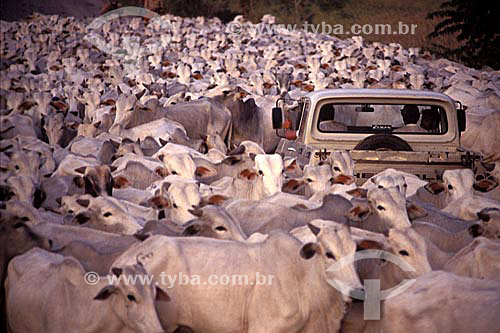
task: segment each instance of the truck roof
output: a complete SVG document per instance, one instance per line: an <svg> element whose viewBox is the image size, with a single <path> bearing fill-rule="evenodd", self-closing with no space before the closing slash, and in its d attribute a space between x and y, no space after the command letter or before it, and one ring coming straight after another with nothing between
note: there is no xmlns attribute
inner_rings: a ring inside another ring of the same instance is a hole
<svg viewBox="0 0 500 333"><path fill-rule="evenodd" d="M454 104L454 101L448 96L444 94L436 92L419 90L393 89L328 89L311 92L304 96L310 98L313 103L319 100L327 98L346 98L357 97L380 98L397 98L420 99L435 99Z"/></svg>

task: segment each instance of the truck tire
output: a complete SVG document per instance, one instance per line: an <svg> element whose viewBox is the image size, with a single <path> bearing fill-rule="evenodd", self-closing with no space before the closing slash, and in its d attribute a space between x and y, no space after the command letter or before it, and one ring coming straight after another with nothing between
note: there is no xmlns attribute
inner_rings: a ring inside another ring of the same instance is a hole
<svg viewBox="0 0 500 333"><path fill-rule="evenodd" d="M391 134L376 134L366 138L360 142L355 146L354 150L377 150L384 149L382 150L405 151L413 151L410 145L404 140L399 137L395 136Z"/></svg>

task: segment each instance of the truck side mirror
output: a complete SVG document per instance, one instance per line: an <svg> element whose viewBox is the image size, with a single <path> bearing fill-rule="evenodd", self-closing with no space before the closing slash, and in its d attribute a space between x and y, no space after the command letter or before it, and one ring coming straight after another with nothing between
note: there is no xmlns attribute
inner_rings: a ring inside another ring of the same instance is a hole
<svg viewBox="0 0 500 333"><path fill-rule="evenodd" d="M281 129L283 124L283 113L281 108L280 107L276 107L272 109L272 121L273 129Z"/></svg>
<svg viewBox="0 0 500 333"><path fill-rule="evenodd" d="M466 129L466 121L465 110L462 108L461 108L457 110L458 127L460 132L464 132Z"/></svg>

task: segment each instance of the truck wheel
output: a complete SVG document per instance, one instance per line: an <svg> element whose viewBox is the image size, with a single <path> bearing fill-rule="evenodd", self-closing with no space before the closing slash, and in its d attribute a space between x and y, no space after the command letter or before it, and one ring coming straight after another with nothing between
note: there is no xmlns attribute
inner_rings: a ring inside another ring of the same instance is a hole
<svg viewBox="0 0 500 333"><path fill-rule="evenodd" d="M410 145L404 140L399 137L389 134L376 134L366 138L360 142L355 146L354 150L382 150L405 151L413 151Z"/></svg>

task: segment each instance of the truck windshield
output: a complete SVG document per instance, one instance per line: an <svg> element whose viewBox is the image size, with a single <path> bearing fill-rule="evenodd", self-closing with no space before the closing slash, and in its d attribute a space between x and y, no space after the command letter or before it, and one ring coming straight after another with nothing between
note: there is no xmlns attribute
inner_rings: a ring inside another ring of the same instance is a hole
<svg viewBox="0 0 500 333"><path fill-rule="evenodd" d="M321 104L317 122L317 127L320 132L380 133L387 132L402 134L442 134L446 133L448 129L446 113L442 106L417 104L349 104L328 103Z"/></svg>

